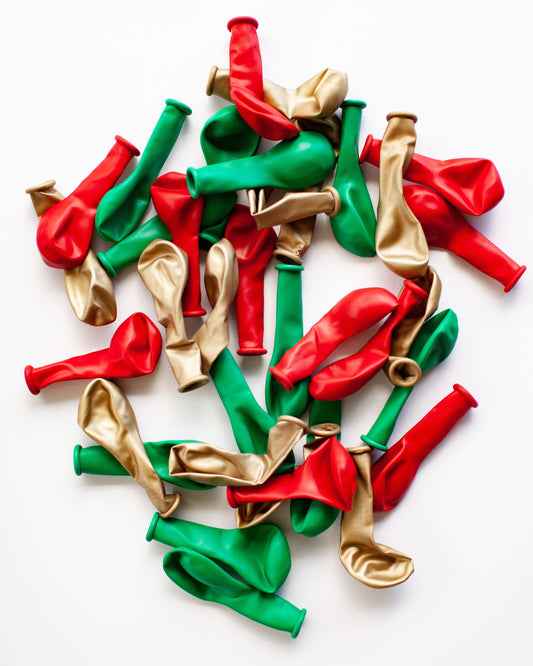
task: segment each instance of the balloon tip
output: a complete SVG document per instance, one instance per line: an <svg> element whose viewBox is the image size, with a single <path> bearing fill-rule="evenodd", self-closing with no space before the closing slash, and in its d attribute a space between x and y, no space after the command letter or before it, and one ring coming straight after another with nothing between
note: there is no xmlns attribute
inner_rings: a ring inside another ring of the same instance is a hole
<svg viewBox="0 0 533 666"><path fill-rule="evenodd" d="M26 383L29 389L32 394L36 395L40 393L40 389L34 384L32 376L34 369L32 365L27 365L24 370L24 375Z"/></svg>
<svg viewBox="0 0 533 666"><path fill-rule="evenodd" d="M160 517L158 512L155 512L153 516L146 535L146 541L150 542L154 537L155 529Z"/></svg>
<svg viewBox="0 0 533 666"><path fill-rule="evenodd" d="M504 288L504 292L507 293L512 289L521 277L526 270L527 267L524 265L517 270L511 280L506 284Z"/></svg>
<svg viewBox="0 0 533 666"><path fill-rule="evenodd" d="M361 435L360 439L366 444L371 447L380 450L385 451L389 450L386 444L383 444L373 439L367 435Z"/></svg>
<svg viewBox="0 0 533 666"><path fill-rule="evenodd" d="M458 384L454 384L452 388L462 394L471 407L475 408L479 406L477 401L468 390L465 389L462 385Z"/></svg>
<svg viewBox="0 0 533 666"><path fill-rule="evenodd" d="M168 105L173 106L184 113L187 116L192 114L192 109L187 105L179 101L172 98L169 98L165 100L165 104Z"/></svg>
<svg viewBox="0 0 533 666"><path fill-rule="evenodd" d="M73 463L74 469L76 476L81 476L82 474L80 454L83 447L79 444L74 447L73 454Z"/></svg>
<svg viewBox="0 0 533 666"><path fill-rule="evenodd" d="M257 356L266 354L267 350L263 347L241 347L237 350L237 354L241 356Z"/></svg>
<svg viewBox="0 0 533 666"><path fill-rule="evenodd" d="M116 134L115 141L120 144L124 147L134 156L140 156L140 150L130 142L121 136Z"/></svg>
<svg viewBox="0 0 533 666"><path fill-rule="evenodd" d="M302 609L299 614L298 618L293 629L291 633L291 638L295 638L297 637L299 633L307 612L307 610L306 609Z"/></svg>
<svg viewBox="0 0 533 666"><path fill-rule="evenodd" d="M227 25L227 29L231 32L232 27L237 24L241 23L245 24L249 24L253 26L257 29L258 27L258 22L255 18L248 16L238 16L240 17L235 17L229 20Z"/></svg>

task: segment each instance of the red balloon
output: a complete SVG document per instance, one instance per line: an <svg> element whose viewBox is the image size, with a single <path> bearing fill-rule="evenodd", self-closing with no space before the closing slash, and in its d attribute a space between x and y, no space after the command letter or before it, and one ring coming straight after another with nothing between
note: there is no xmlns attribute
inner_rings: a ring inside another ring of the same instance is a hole
<svg viewBox="0 0 533 666"><path fill-rule="evenodd" d="M276 246L277 235L272 228L258 230L256 223L251 214L248 207L237 204L230 215L224 234L234 247L239 267L239 283L236 299L237 318L239 342L240 348L236 351L240 355L258 355L265 354L267 350L263 346L264 320L264 274Z"/></svg>
<svg viewBox="0 0 533 666"><path fill-rule="evenodd" d="M415 477L421 463L426 457L444 438L467 412L478 404L471 394L459 384L455 384L452 391L432 409L373 465L371 474L372 482L374 509L377 512L388 511L397 506L404 496Z"/></svg>
<svg viewBox="0 0 533 666"><path fill-rule="evenodd" d="M133 156L139 155L139 150L129 142L117 135L115 139L116 143L105 158L82 182L71 194L48 209L40 218L37 230L37 246L45 263L53 268L70 269L81 264L86 257L91 242L97 206L102 198L114 185Z"/></svg>
<svg viewBox="0 0 533 666"><path fill-rule="evenodd" d="M382 288L363 288L351 292L345 296L322 317L296 345L286 352L277 364L269 369L271 373L286 390L291 390L295 383L310 375L334 350L341 342L369 328L397 307L398 301L393 294Z"/></svg>
<svg viewBox="0 0 533 666"><path fill-rule="evenodd" d="M53 383L76 379L83 379L103 377L108 378L127 378L150 374L154 369L161 354L162 340L158 328L145 314L138 312L127 318L114 333L109 348L78 356L37 368L30 365L26 366L24 373L29 390L34 394L38 394L41 389Z"/></svg>
<svg viewBox="0 0 533 666"><path fill-rule="evenodd" d="M357 391L373 377L381 368L389 357L392 332L396 325L422 300L427 299L428 293L411 280L404 280L404 288L399 296L397 309L387 318L378 331L366 344L360 351L355 354L330 364L313 376L310 383L309 390L312 397L323 400L340 400Z"/></svg>
<svg viewBox="0 0 533 666"><path fill-rule="evenodd" d="M263 484L257 486L237 487L227 487L227 496L229 504L234 508L241 504L249 502L265 502L301 498L314 499L345 511L351 510L357 482L357 470L351 456L335 437L329 437L316 448L296 470L287 474L273 476Z"/></svg>
<svg viewBox="0 0 533 666"><path fill-rule="evenodd" d="M504 188L499 174L493 162L487 159L479 158L463 158L444 160L437 160L415 153L404 176L405 179L431 188L438 192L449 202L464 213L478 216L488 211L498 204L504 195ZM360 156L360 163L365 161L379 167L380 159L381 140L376 140L369 134Z"/></svg>
<svg viewBox="0 0 533 666"><path fill-rule="evenodd" d="M423 229L429 246L447 249L464 259L477 269L500 282L504 287L505 292L509 292L525 271L526 266L520 266L465 220L458 211L434 191L423 187L413 185L404 187L404 197L409 207L420 223Z"/></svg>
<svg viewBox="0 0 533 666"><path fill-rule="evenodd" d="M161 220L169 230L174 244L181 248L188 255L188 277L182 299L183 316L201 316L207 312L201 305L201 285L199 259L199 235L204 206L204 197L192 198L187 187L185 174L170 172L157 178L151 185L150 192L157 213Z"/></svg>
<svg viewBox="0 0 533 666"><path fill-rule="evenodd" d="M230 91L231 97L243 119L254 131L265 138L276 141L295 138L299 133L298 128L276 109L263 101L263 84L262 63L257 33L258 21L250 17L237 17L230 20L227 26L231 33L229 54L230 64Z"/></svg>

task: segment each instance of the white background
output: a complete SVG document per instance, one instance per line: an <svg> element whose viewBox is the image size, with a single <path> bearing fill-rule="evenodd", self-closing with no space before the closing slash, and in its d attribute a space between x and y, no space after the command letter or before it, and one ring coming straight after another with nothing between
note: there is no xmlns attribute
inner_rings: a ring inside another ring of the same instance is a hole
<svg viewBox="0 0 533 666"><path fill-rule="evenodd" d="M107 153L117 132L143 148L168 96L177 98L194 108L163 171L204 165L198 137L205 120L224 103L203 93L210 65L228 66L228 19L241 13L257 16L265 77L291 88L328 66L349 73L349 97L366 100L360 144L369 132L382 137L388 111L402 109L419 114L417 152L438 158L480 156L495 161L507 191L503 201L475 224L520 264L532 262L531 22L526 1L429 3L425 0L338 2L118 2L95 0L89 3L32 0L3 8L2 150L3 216L1 227L3 418L1 479L2 509L0 663L8 665L124 664L325 664L526 664L531 624L531 527L532 273L527 272L511 293L444 251L432 251L431 262L444 282L440 309L451 307L459 314L460 334L456 349L446 363L421 380L398 422L394 442L460 381L480 402L427 461L402 504L392 513L376 520L376 539L413 556L416 572L403 586L374 591L351 579L338 560L338 522L322 536L310 540L292 533L286 507L275 518L287 531L294 566L280 593L309 612L297 639L256 624L221 606L203 603L175 587L161 569L165 546L143 540L153 512L145 493L128 478L75 477L72 466L72 446L91 443L76 424L77 406L85 381L58 384L33 397L24 385L23 368L106 347L113 331L131 313L140 309L155 319L152 299L132 266L115 279L118 321L102 329L89 328L74 317L64 292L62 272L45 267L35 247L36 218L25 188L52 177L66 196ZM193 438L234 449L229 424L213 385L181 396L164 356L152 376L120 382L135 409L143 439ZM335 243L326 217L321 217L303 272L306 329L350 289L381 285L397 292L402 282L375 259L355 258ZM373 422L391 388L380 375L369 386L344 402L343 443L354 446ZM233 511L226 506L223 489L201 494L184 491L178 516L222 527L234 527ZM239 360L260 403L269 356ZM272 263L266 278L266 346L272 350L276 276ZM377 169L366 167L372 197L377 203Z"/></svg>

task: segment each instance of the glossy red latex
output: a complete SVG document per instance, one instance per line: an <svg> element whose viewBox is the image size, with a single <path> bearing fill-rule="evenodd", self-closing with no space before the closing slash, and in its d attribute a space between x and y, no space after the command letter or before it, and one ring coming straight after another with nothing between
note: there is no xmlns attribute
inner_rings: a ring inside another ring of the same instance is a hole
<svg viewBox="0 0 533 666"><path fill-rule="evenodd" d="M422 461L444 438L464 415L473 407L477 407L477 402L468 391L456 383L452 392L431 409L422 420L410 430L373 465L371 474L373 494L374 512L388 511L397 506L404 496L412 482Z"/></svg>
<svg viewBox="0 0 533 666"><path fill-rule="evenodd" d="M67 380L104 377L109 378L126 378L150 374L154 369L159 359L162 347L162 340L159 331L155 325L145 314L138 312L127 318L118 328L112 338L109 348L78 356L37 368L30 365L26 366L24 373L29 390L34 394L38 394L40 390L50 384Z"/></svg>
<svg viewBox="0 0 533 666"><path fill-rule="evenodd" d="M239 270L239 284L236 299L237 318L239 342L240 348L236 351L240 355L258 355L265 354L267 350L263 346L264 320L264 276L266 268L274 252L277 236L272 227L259 231L248 207L237 204L229 218L224 234L234 247L238 262Z"/></svg>
<svg viewBox="0 0 533 666"><path fill-rule="evenodd" d="M277 110L263 101L263 84L262 63L257 33L258 21L250 17L236 17L228 22L228 28L231 33L229 54L230 62L230 94L241 116L250 127L261 136L274 141L295 138L299 133L299 129Z"/></svg>
<svg viewBox="0 0 533 666"><path fill-rule="evenodd" d="M470 264L482 272L500 282L504 287L505 292L509 292L527 268L518 264L509 257L464 219L459 212L437 193L427 188L412 185L404 187L404 196L408 205L421 224L429 246L447 249L466 260Z"/></svg>
<svg viewBox="0 0 533 666"><path fill-rule="evenodd" d="M313 376L310 383L309 390L312 398L325 400L340 400L357 391L373 377L381 368L389 357L391 338L394 327L422 300L427 298L428 294L415 283L409 280L404 280L404 288L399 296L397 309L390 315L377 332L365 345L360 351L355 354L330 364Z"/></svg>
<svg viewBox="0 0 533 666"><path fill-rule="evenodd" d="M454 206L465 213L478 216L493 208L504 197L504 188L499 174L494 164L490 160L481 158L463 158L444 160L438 160L415 153L404 176L405 179L431 188L438 192ZM360 156L360 162L365 161L379 167L381 142L369 135Z"/></svg>
<svg viewBox="0 0 533 666"><path fill-rule="evenodd" d="M40 218L37 230L37 246L45 263L53 268L70 269L81 264L86 257L91 242L97 206L106 192L111 189L133 156L139 155L139 150L120 136L116 136L114 145L106 157L80 184L71 194L48 209Z"/></svg>
<svg viewBox="0 0 533 666"><path fill-rule="evenodd" d="M227 496L229 504L235 508L240 504L251 502L265 502L301 498L314 499L347 512L351 509L357 481L357 470L351 457L335 437L330 437L320 444L295 471L287 474L273 476L262 485L243 487L227 487Z"/></svg>
<svg viewBox="0 0 533 666"><path fill-rule="evenodd" d="M310 375L334 350L341 342L369 328L397 307L398 301L393 294L382 288L364 288L350 292L328 311L306 334L299 342L285 353L276 366L272 366L269 370L285 389L291 390L295 383Z"/></svg>
<svg viewBox="0 0 533 666"><path fill-rule="evenodd" d="M204 197L192 198L187 187L185 175L174 172L169 172L157 178L151 185L150 192L158 216L169 230L174 244L186 252L188 259L189 273L182 299L183 316L201 316L207 312L201 305L201 285L199 259L199 235L204 206Z"/></svg>

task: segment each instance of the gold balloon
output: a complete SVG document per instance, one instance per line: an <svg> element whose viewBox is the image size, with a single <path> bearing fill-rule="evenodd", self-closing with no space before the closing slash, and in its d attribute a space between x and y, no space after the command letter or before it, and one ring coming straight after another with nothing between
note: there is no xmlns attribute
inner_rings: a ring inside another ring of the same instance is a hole
<svg viewBox="0 0 533 666"><path fill-rule="evenodd" d="M315 225L316 215L306 218L281 225L280 231L276 243L276 247L274 251L273 256L279 259L298 265L302 264L302 258L309 248L311 243Z"/></svg>
<svg viewBox="0 0 533 666"><path fill-rule="evenodd" d="M350 575L361 582L372 587L381 588L393 586L405 581L414 571L412 559L405 555L389 547L375 542L373 534L373 500L371 478L371 448L367 446L348 449L357 467L357 487L351 511L342 513L339 555L342 563Z"/></svg>
<svg viewBox="0 0 533 666"><path fill-rule="evenodd" d="M271 428L268 435L267 450L264 455L230 452L199 442L189 442L177 444L171 448L169 459L169 473L178 478L187 478L202 483L226 486L248 486L263 484L280 465L308 429L304 422L292 416L280 416L277 423Z"/></svg>
<svg viewBox="0 0 533 666"><path fill-rule="evenodd" d="M412 113L394 112L387 115L388 125L382 140L380 155L379 186L379 199L377 211L376 246L377 254L390 270L405 278L423 277L426 272L429 259L428 245L420 223L409 208L403 196L402 182L403 176L411 161L416 141L415 123L417 119Z"/></svg>
<svg viewBox="0 0 533 666"><path fill-rule="evenodd" d="M26 193L30 194L35 211L39 219L43 216L46 211L56 203L64 199L64 196L55 189L56 180L49 180L36 186L30 187L25 190Z"/></svg>
<svg viewBox="0 0 533 666"><path fill-rule="evenodd" d="M93 250L90 248L84 260L79 266L64 271L65 277L65 285L67 296L76 315L81 321L94 326L100 326L113 322L116 318L117 310L113 284L108 274L98 260Z"/></svg>
<svg viewBox="0 0 533 666"><path fill-rule="evenodd" d="M180 493L166 494L163 483L152 466L142 442L133 410L127 398L118 386L107 380L99 378L90 382L81 396L78 412L78 422L83 431L109 451L129 473L136 482L144 488L150 500L163 517L169 517L177 507L181 498Z"/></svg>
<svg viewBox="0 0 533 666"><path fill-rule="evenodd" d="M348 79L345 73L327 68L318 73L295 89L287 89L266 79L263 79L263 100L278 110L288 118L313 118L330 116L337 109L344 100L348 89ZM214 94L232 102L230 91L229 70L223 70L213 66L210 72L206 89L207 95Z"/></svg>
<svg viewBox="0 0 533 666"><path fill-rule="evenodd" d="M255 190L249 190L250 211L259 229L280 225L325 213L330 216L336 215L340 209L340 197L334 187L326 187L321 191L308 191L288 192L279 200L273 203L269 202L263 189L257 194Z"/></svg>
<svg viewBox="0 0 533 666"><path fill-rule="evenodd" d="M267 502L250 502L239 505L235 511L237 528L247 528L264 522L282 503L282 501L271 501Z"/></svg>

